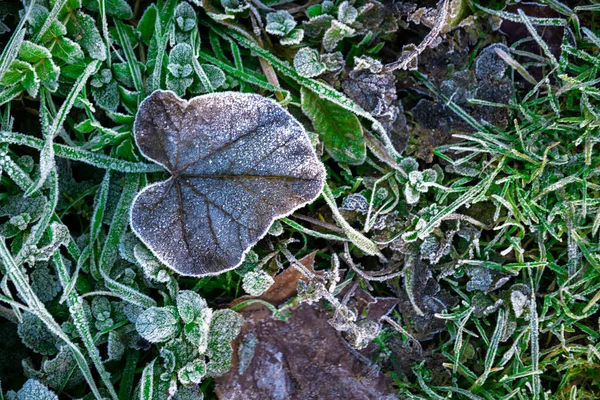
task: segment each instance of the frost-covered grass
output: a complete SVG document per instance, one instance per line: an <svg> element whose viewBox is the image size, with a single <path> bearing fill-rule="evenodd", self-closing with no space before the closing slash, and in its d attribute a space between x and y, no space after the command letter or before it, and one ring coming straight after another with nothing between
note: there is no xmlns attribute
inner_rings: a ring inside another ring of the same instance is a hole
<svg viewBox="0 0 600 400"><path fill-rule="evenodd" d="M392 378L398 398L433 399L600 399L597 376L600 359L600 153L600 56L599 5L545 1L546 6L447 0L417 8L401 1L392 6L371 0L300 2L225 0L216 1L30 0L0 5L0 328L10 345L0 349L0 399L22 400L68 398L153 400L215 398L214 387L235 361L232 346L243 327L242 311L249 305L263 304L277 319L287 320L299 302L322 308L353 354ZM182 123L180 100L159 103L148 117L138 118L142 102L158 90L169 90L184 99L227 91L259 94L272 100L237 93L230 98L256 99L234 112L204 96L195 118ZM132 226L132 206L143 187L169 188L150 197L160 218L143 224L157 239L152 242ZM281 270L294 267L307 279L298 283L298 295L275 306L257 297L286 285ZM375 320L354 305L366 295L399 299L392 313ZM286 164L282 183L255 184L257 174L272 177ZM191 255L171 264L167 255L183 247ZM176 135L196 127L194 144ZM297 261L316 251L314 269ZM188 168L203 160L202 150L211 155L201 168Z"/></svg>

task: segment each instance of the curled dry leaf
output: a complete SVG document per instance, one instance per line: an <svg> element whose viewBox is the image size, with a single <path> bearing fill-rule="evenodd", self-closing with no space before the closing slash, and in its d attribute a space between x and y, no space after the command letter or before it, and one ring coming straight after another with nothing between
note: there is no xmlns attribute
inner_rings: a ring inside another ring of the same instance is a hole
<svg viewBox="0 0 600 400"><path fill-rule="evenodd" d="M135 139L142 153L148 158L164 166L172 174L168 180L150 185L140 192L131 207L131 228L164 264L184 275L201 276L217 274L234 268L240 264L246 251L262 237L275 219L287 215L316 198L323 188L325 173L302 126L285 110L275 102L258 95L228 92L204 95L185 102L170 91L155 91L141 105L135 120Z"/></svg>

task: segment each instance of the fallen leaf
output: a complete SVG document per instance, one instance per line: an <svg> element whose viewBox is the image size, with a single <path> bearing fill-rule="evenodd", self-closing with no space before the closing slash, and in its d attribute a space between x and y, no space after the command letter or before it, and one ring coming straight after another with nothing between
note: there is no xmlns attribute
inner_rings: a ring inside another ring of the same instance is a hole
<svg viewBox="0 0 600 400"><path fill-rule="evenodd" d="M210 94L194 98L188 102L169 91L156 91L143 101L137 113L134 130L137 145L146 157L164 166L172 174L168 180L150 185L140 192L131 207L131 228L164 264L183 275L202 276L218 274L236 267L241 263L247 250L265 235L273 221L314 200L323 188L325 172L301 124L277 103L259 95L228 92Z"/></svg>
<svg viewBox="0 0 600 400"><path fill-rule="evenodd" d="M220 399L233 400L306 400L310 399L331 400L337 399L352 400L386 400L397 399L392 388L392 380L373 366L365 363L350 350L338 333L328 322L330 315L317 307L304 304L292 311L290 319L286 322L275 320L267 316L246 318L242 331L234 346L235 353L231 370L226 374L216 379L216 393Z"/></svg>

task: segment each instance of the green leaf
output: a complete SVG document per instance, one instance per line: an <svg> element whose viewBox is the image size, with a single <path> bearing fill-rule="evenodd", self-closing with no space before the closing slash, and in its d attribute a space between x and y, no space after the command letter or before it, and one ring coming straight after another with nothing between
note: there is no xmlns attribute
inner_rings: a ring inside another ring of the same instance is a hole
<svg viewBox="0 0 600 400"><path fill-rule="evenodd" d="M12 62L9 68L3 77L1 83L7 86L13 85L21 83L31 97L36 97L40 86L40 81L35 70L31 64L17 59Z"/></svg>
<svg viewBox="0 0 600 400"><path fill-rule="evenodd" d="M116 18L125 20L133 18L133 13L131 8L126 0L104 0L107 14ZM98 0L84 0L84 6L90 10L97 12L99 12L99 7Z"/></svg>
<svg viewBox="0 0 600 400"><path fill-rule="evenodd" d="M233 353L231 342L237 336L241 330L243 320L241 316L234 311L228 309L216 310L210 325L210 329L208 347L207 353L210 359L207 365L208 374L211 376L219 376L228 371L231 367L231 361Z"/></svg>
<svg viewBox="0 0 600 400"><path fill-rule="evenodd" d="M181 318L186 324L194 321L201 313L201 311L207 308L207 304L205 300L198 294L192 291L188 290L183 290L179 292L176 300L177 304L177 309Z"/></svg>
<svg viewBox="0 0 600 400"><path fill-rule="evenodd" d="M58 87L58 79L60 72L59 67L53 62L51 53L44 47L33 43L29 41L24 41L21 45L19 52L20 59L33 65L41 84L45 86L49 91L54 92Z"/></svg>
<svg viewBox="0 0 600 400"><path fill-rule="evenodd" d="M101 70L99 74L90 82L91 86L92 95L97 105L106 110L111 111L115 111L120 103L120 97L117 82L114 80L110 69L105 68Z"/></svg>
<svg viewBox="0 0 600 400"><path fill-rule="evenodd" d="M355 31L354 29L337 20L333 20L331 26L326 31L323 38L323 45L326 51L333 51L339 42L345 38L350 37L354 35Z"/></svg>
<svg viewBox="0 0 600 400"><path fill-rule="evenodd" d="M84 60L84 54L80 46L75 42L65 37L60 37L56 39L52 48L52 55L60 59L69 64L74 64Z"/></svg>
<svg viewBox="0 0 600 400"><path fill-rule="evenodd" d="M342 108L331 102L321 98L316 94L309 90L303 87L301 91L301 96L302 110L311 120L315 129L324 145L327 151L336 161L354 165L363 163L366 157L366 147L363 135L362 127L357 117L351 112Z"/></svg>
<svg viewBox="0 0 600 400"><path fill-rule="evenodd" d="M93 18L86 14L81 12L78 12L70 18L66 24L68 34L81 46L85 49L92 58L102 61L106 60L106 51L102 38Z"/></svg>
<svg viewBox="0 0 600 400"><path fill-rule="evenodd" d="M270 34L283 37L289 33L294 29L297 24L294 19L292 15L288 12L281 9L280 11L269 13L266 18L267 24L265 30Z"/></svg>
<svg viewBox="0 0 600 400"><path fill-rule="evenodd" d="M295 55L293 63L297 73L302 76L309 78L317 76L324 72L326 68L324 64L320 62L319 53L317 50L307 47L303 47Z"/></svg>
<svg viewBox="0 0 600 400"><path fill-rule="evenodd" d="M143 338L152 343L166 342L177 334L179 330L179 322L177 310L175 307L150 307L138 316L136 323L136 329Z"/></svg>
<svg viewBox="0 0 600 400"><path fill-rule="evenodd" d="M156 20L158 17L158 10L155 4L151 4L144 12L138 24L137 29L140 34L140 38L144 43L149 44L151 39L156 34L155 25Z"/></svg>

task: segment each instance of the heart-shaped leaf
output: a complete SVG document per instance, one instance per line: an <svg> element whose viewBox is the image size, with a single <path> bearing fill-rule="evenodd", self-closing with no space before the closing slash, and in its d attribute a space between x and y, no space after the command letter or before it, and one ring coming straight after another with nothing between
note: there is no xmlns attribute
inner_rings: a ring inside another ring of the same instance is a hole
<svg viewBox="0 0 600 400"><path fill-rule="evenodd" d="M323 188L325 173L302 126L285 110L275 102L258 95L228 92L200 96L186 102L170 91L155 91L143 102L138 111L134 128L136 141L143 154L168 169L172 175L168 180L148 186L138 194L132 206L131 215L132 229L164 264L184 275L200 276L217 274L234 268L240 264L246 251L262 237L275 219L289 214L317 197Z"/></svg>

